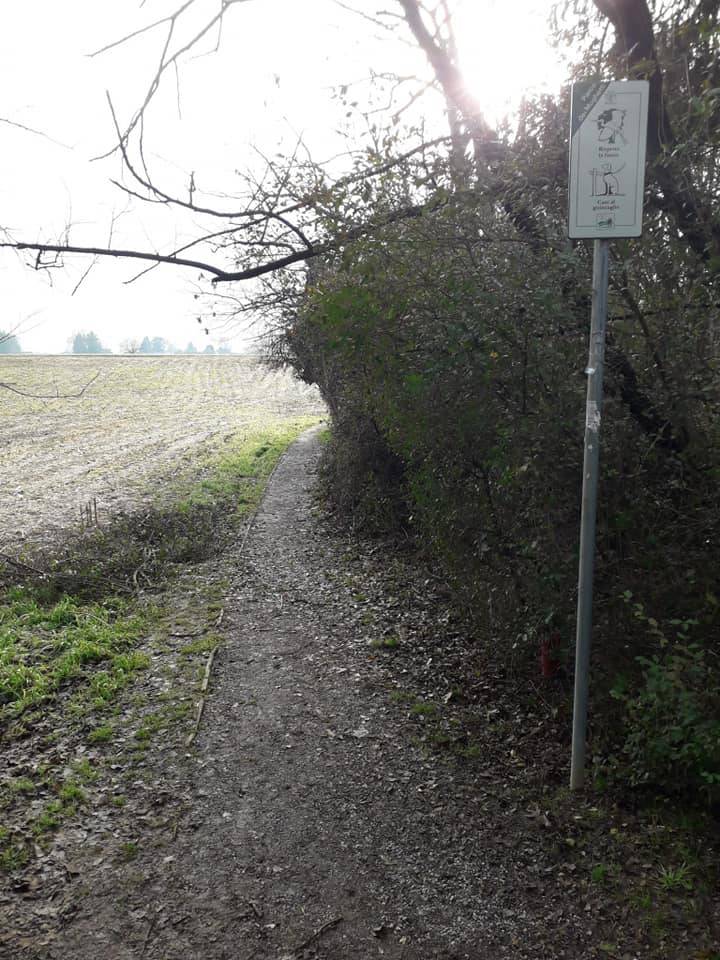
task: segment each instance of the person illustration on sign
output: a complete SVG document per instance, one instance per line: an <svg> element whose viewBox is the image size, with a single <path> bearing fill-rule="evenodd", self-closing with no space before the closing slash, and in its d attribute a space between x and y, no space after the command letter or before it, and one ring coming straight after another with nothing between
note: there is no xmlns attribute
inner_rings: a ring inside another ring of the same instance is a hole
<svg viewBox="0 0 720 960"><path fill-rule="evenodd" d="M622 131L627 111L619 108L610 108L601 112L597 117L598 139L601 142L614 145L618 140L624 145L628 142Z"/></svg>
<svg viewBox="0 0 720 960"><path fill-rule="evenodd" d="M623 196L620 192L620 184L616 175L624 169L625 163L614 171L610 162L605 162L601 164L600 169L594 167L590 172L592 179L592 196L597 197L604 196Z"/></svg>

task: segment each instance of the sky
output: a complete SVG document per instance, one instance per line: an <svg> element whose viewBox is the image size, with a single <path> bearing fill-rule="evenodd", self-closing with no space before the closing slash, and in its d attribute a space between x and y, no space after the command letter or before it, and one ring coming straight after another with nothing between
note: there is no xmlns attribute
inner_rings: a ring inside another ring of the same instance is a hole
<svg viewBox="0 0 720 960"><path fill-rule="evenodd" d="M177 9L181 0L132 0L121 4L91 0L25 0L5 12L0 44L0 224L16 240L57 242L69 223L71 243L106 247L112 223L112 246L165 252L197 235L197 220L129 197L109 182L123 177L119 156L92 160L114 147L114 132L107 92L122 124L142 101L163 41L161 29L151 30L95 56L88 55ZM155 178L172 192L185 193L192 170L199 188L230 196L238 181L235 171L260 164L259 155L287 152L301 132L316 158L330 157L346 148L338 129L347 132L351 123L332 91L347 83L360 102L367 94L370 70L422 75L427 70L421 53L331 0L247 0L227 12L219 51L213 52L215 37L182 60L178 78L167 76L147 112L146 158ZM106 346L118 351L126 340L159 335L180 346L228 343L235 350L251 349L259 330L236 328L229 333L198 323L197 273L170 266L159 267L130 284L138 268L128 261L99 260L85 277L89 259L68 256L63 269L37 271L27 268L33 257L0 249L0 329L15 329L25 351L62 352L75 332L94 330ZM550 4L525 0L456 0L460 54L468 82L492 122L517 105L525 89L558 90L564 74L556 52L543 41ZM196 0L188 13L205 23L218 8L217 0ZM378 8L392 9L395 0L347 2L371 18Z"/></svg>

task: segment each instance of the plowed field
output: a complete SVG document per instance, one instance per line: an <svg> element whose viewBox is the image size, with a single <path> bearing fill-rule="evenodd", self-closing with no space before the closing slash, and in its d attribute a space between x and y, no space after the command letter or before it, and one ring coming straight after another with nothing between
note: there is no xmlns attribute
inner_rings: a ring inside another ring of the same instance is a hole
<svg viewBox="0 0 720 960"><path fill-rule="evenodd" d="M192 469L193 461L231 436L260 428L268 422L324 413L317 391L298 382L287 372L270 370L252 357L179 356L160 357L0 356L0 504L0 550L12 551L56 538L79 525L83 506L95 500L99 518L138 504L182 472Z"/></svg>

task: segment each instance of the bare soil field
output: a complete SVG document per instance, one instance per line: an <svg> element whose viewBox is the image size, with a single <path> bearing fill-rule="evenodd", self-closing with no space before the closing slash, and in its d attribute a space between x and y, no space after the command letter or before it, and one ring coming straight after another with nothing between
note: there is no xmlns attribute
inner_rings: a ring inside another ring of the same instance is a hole
<svg viewBox="0 0 720 960"><path fill-rule="evenodd" d="M95 499L100 517L136 506L149 492L191 466L199 448L211 449L233 434L288 417L322 414L324 408L316 390L296 381L289 372L272 370L253 358L218 356L0 356L0 495L0 550L12 551L58 538L61 532L79 526L82 507Z"/></svg>

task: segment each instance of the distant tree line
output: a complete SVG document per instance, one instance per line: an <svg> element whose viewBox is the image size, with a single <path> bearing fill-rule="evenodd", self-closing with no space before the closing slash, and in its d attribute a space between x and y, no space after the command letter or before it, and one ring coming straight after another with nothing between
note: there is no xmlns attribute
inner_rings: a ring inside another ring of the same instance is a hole
<svg viewBox="0 0 720 960"><path fill-rule="evenodd" d="M222 346L217 349L210 343L200 352L193 342L189 342L183 350L164 338L158 336L152 337L145 336L142 340L132 339L125 340L121 345L121 352L132 354L169 354L173 355L184 354L195 354L202 353L208 355L220 354L225 355L231 354L231 349L226 346Z"/></svg>
<svg viewBox="0 0 720 960"><path fill-rule="evenodd" d="M127 354L152 354L179 355L183 354L228 355L232 352L228 346L222 346L217 349L210 343L201 351L190 341L183 350L160 336L151 337L145 336L142 340L131 338L122 342L120 346L120 352ZM69 344L71 354L109 354L113 351L103 346L99 337L94 331L75 333ZM17 353L21 352L17 339L11 335L0 332L0 353Z"/></svg>
<svg viewBox="0 0 720 960"><path fill-rule="evenodd" d="M131 354L156 354L179 355L183 354L230 355L233 351L227 346L221 346L217 349L210 343L201 351L190 341L183 350L160 336L151 337L145 336L142 340L128 339L121 343L119 352ZM113 351L103 345L98 335L93 331L75 333L68 344L69 350L72 354L111 354ZM23 352L18 337L10 331L0 329L0 355L19 354Z"/></svg>
<svg viewBox="0 0 720 960"><path fill-rule="evenodd" d="M0 354L20 354L22 351L18 338L12 333L4 330L0 330Z"/></svg>
<svg viewBox="0 0 720 960"><path fill-rule="evenodd" d="M203 350L198 349L193 342L189 342L183 350L160 336L151 337L145 336L142 340L134 339L127 339L120 344L120 353L131 354L158 354L173 355L192 354L215 355L230 355L233 351L227 346L221 346L217 348L211 344L206 345ZM111 354L113 351L103 345L98 335L93 331L75 333L68 343L68 352L80 355ZM18 337L12 332L0 329L0 355L19 354L23 352Z"/></svg>
<svg viewBox="0 0 720 960"><path fill-rule="evenodd" d="M72 354L110 354L112 351L104 347L96 333L91 332L76 333L72 340Z"/></svg>

